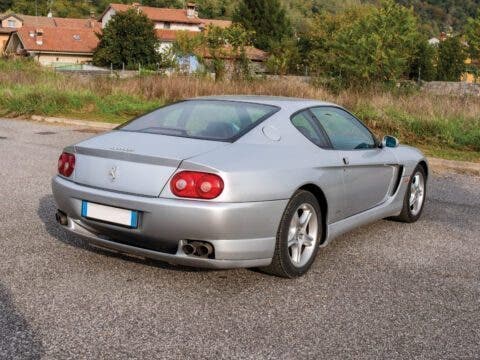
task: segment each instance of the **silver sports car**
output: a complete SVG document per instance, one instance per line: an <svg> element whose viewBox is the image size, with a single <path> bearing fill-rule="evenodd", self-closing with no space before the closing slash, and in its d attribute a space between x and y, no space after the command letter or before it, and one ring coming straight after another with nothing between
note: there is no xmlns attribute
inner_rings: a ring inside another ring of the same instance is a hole
<svg viewBox="0 0 480 360"><path fill-rule="evenodd" d="M292 98L229 96L191 99L163 107L127 123L112 131L65 148L58 161L58 173L52 184L54 197L58 206L57 221L68 230L85 238L93 245L116 251L188 266L219 268L256 267L268 273L285 277L299 277L309 269L319 248L325 246L337 236L361 225L384 218L413 223L420 218L425 201L429 169L425 157L415 148L398 145L397 139L387 136L381 142L353 115L341 107L330 103Z"/></svg>

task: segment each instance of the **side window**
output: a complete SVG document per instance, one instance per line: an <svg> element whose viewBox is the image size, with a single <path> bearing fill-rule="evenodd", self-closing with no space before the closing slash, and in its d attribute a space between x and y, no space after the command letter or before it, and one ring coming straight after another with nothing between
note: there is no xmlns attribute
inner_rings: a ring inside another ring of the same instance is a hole
<svg viewBox="0 0 480 360"><path fill-rule="evenodd" d="M181 116L185 110L183 109L177 108L165 114L162 120L162 125L166 127L173 128L177 127Z"/></svg>
<svg viewBox="0 0 480 360"><path fill-rule="evenodd" d="M334 148L338 150L373 149L376 146L374 138L368 129L354 117L347 112L338 108L330 107L319 107L311 109L311 110L316 118L327 134Z"/></svg>
<svg viewBox="0 0 480 360"><path fill-rule="evenodd" d="M320 147L325 148L329 147L328 141L322 132L320 128L318 128L307 110L294 115L291 120L293 125L308 139L315 144Z"/></svg>

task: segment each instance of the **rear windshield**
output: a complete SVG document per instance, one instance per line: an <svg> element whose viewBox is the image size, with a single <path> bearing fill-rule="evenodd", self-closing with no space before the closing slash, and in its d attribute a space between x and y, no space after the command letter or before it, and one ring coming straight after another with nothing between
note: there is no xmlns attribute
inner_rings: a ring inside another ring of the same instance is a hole
<svg viewBox="0 0 480 360"><path fill-rule="evenodd" d="M238 138L253 128L259 123L278 111L277 107L261 104L241 102L212 100L190 100L169 105L142 116L120 127L120 130L194 138L201 139L223 141L232 141Z"/></svg>

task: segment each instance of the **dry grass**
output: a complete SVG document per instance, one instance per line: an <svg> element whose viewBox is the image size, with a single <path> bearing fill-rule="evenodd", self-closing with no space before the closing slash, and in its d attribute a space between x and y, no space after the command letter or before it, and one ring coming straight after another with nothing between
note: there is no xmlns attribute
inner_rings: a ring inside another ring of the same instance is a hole
<svg viewBox="0 0 480 360"><path fill-rule="evenodd" d="M387 133L399 136L403 142L419 145L455 149L465 151L480 151L480 103L479 98L447 96L436 96L414 91L405 92L380 89L371 89L363 91L346 90L338 94L334 94L322 88L315 87L299 80L286 79L272 80L258 80L251 82L215 82L207 78L184 77L166 77L153 75L124 79L97 77L83 77L62 75L44 69L26 61L0 61L0 113L12 115L29 115L34 114L56 116L68 116L120 122L164 104L187 98L210 95L241 94L284 96L315 99L329 101L342 105L351 110L362 119L380 135Z"/></svg>

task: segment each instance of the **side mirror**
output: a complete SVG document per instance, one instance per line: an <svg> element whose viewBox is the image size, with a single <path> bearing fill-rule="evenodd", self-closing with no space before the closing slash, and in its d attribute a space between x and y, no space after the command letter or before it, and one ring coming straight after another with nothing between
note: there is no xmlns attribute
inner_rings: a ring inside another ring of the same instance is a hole
<svg viewBox="0 0 480 360"><path fill-rule="evenodd" d="M382 141L382 147L395 148L399 146L399 140L396 138L392 136L385 136Z"/></svg>

